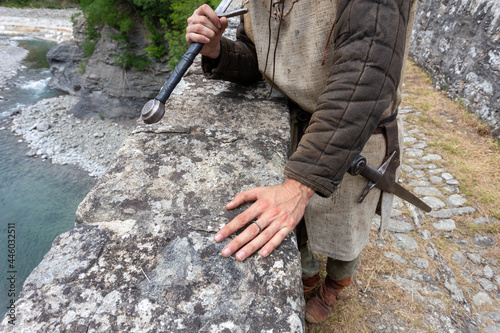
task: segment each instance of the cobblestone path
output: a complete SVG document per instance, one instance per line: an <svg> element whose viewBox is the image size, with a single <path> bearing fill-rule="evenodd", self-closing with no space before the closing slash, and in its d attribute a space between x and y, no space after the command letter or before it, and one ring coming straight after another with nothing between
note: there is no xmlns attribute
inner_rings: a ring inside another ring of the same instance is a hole
<svg viewBox="0 0 500 333"><path fill-rule="evenodd" d="M432 207L433 211L427 214L410 204L396 198L391 219L383 234L373 237L367 251L379 251L382 258L398 268L390 272L376 272L383 281L380 289L369 291L371 277L366 281L366 271L356 278L357 298L376 304L383 302L376 293L391 293L390 288L394 286L404 292L393 297L403 296L394 303L400 303L402 308L396 309L388 305L380 305L380 315L367 320L364 326L375 332L419 332L423 331L440 332L500 332L500 281L498 255L498 242L492 233L465 233L460 230L460 223L469 223L477 227L495 223L495 218L480 215L461 193L454 175L436 165L443 157L430 152L428 141L420 125L404 121L405 128L403 165L400 182ZM411 318L411 308L423 313L423 322L413 323L411 319L404 320L404 312ZM418 115L419 111L408 107L399 109L401 116L405 121L408 115ZM376 217L373 222L374 230L380 226L380 218Z"/></svg>

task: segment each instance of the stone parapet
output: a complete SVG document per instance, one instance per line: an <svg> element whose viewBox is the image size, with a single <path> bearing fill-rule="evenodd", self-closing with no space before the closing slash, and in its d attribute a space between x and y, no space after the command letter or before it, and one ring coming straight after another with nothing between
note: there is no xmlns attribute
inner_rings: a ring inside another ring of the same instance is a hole
<svg viewBox="0 0 500 333"><path fill-rule="evenodd" d="M300 261L295 239L291 234L267 259L254 254L243 262L221 256L220 252L227 241L217 244L213 239L216 231L243 210L226 211L224 207L238 191L252 187L279 184L283 179L283 169L287 156L289 136L288 111L283 99L266 99L267 87L263 84L250 88L222 82L206 82L199 73L191 72L168 102L166 113L162 121L153 125L144 125L139 121L133 133L118 152L114 163L77 209L76 227L56 238L51 249L26 281L16 307L16 326L9 325L6 317L0 326L2 332L289 332L304 332L303 313L305 305L302 294Z"/></svg>

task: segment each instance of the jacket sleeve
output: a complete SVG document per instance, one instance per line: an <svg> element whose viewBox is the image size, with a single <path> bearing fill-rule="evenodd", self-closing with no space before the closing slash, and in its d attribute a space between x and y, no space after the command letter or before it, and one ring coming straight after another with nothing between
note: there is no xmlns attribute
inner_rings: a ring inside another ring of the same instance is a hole
<svg viewBox="0 0 500 333"><path fill-rule="evenodd" d="M330 196L340 183L350 164L359 154L379 122L385 109L389 106L395 95L400 81L405 51L406 32L410 14L411 0L340 0L334 30L334 43L335 51L333 64L326 87L320 96L309 126L296 151L289 159L285 167L285 175L307 185L323 196Z"/></svg>
<svg viewBox="0 0 500 333"><path fill-rule="evenodd" d="M221 53L218 59L213 60L206 57L202 57L202 69L205 76L210 79L219 79L233 82L241 84L250 84L262 79L262 75L259 71L257 57L254 44L246 34L244 29L243 18L237 30L236 38L236 42L223 37L221 40Z"/></svg>

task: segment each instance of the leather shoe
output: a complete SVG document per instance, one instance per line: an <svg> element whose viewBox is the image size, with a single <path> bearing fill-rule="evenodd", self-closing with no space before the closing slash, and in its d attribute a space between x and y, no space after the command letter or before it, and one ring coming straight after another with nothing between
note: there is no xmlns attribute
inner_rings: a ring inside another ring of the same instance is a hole
<svg viewBox="0 0 500 333"><path fill-rule="evenodd" d="M321 285L315 296L314 296L307 302L306 307L305 319L310 323L320 323L327 319L330 314L332 313L337 302L338 296L342 289L350 285L351 281L351 277L336 281L332 280L327 276Z"/></svg>
<svg viewBox="0 0 500 333"><path fill-rule="evenodd" d="M320 277L319 273L316 273L316 274L310 277L304 277L302 278L303 288L304 295L305 295L312 291L319 285Z"/></svg>

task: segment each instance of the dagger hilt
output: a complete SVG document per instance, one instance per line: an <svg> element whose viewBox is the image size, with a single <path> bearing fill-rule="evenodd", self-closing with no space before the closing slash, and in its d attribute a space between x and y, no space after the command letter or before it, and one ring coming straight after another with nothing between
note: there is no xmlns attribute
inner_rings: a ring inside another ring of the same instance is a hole
<svg viewBox="0 0 500 333"><path fill-rule="evenodd" d="M369 181L359 199L358 202L362 203L367 195L373 188L377 186L387 171L392 159L395 155L395 152L393 152L386 161L382 164L378 170L368 165L366 161L366 158L360 155L356 158L348 169L348 173L354 176L360 175L364 177L369 180Z"/></svg>
<svg viewBox="0 0 500 333"><path fill-rule="evenodd" d="M366 158L360 155L356 158L348 168L347 172L353 176L361 175L367 179L368 183L365 188L358 201L359 203L363 202L369 192L375 187L387 192L393 194L427 212L431 212L431 207L417 197L405 188L395 182L389 175L395 171L399 163L396 156L396 152L393 152L387 160L382 164L378 170L368 165L367 166ZM390 163L394 160L394 163Z"/></svg>

